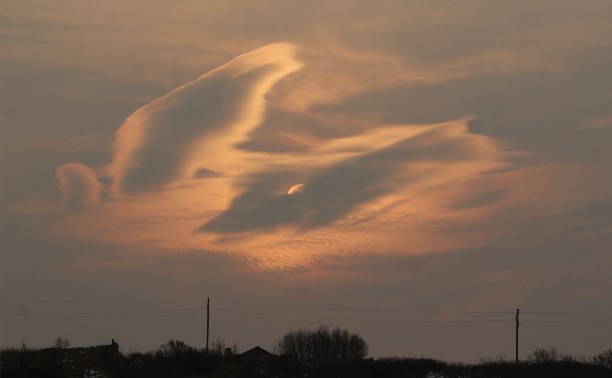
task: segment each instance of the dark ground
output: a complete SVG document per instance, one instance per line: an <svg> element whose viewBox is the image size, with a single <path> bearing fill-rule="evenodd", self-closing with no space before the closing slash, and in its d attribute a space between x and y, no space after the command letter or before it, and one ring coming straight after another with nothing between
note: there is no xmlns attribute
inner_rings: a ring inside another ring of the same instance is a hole
<svg viewBox="0 0 612 378"><path fill-rule="evenodd" d="M90 378L119 377L311 377L357 378L362 377L424 377L431 378L454 377L593 377L612 378L612 350L605 351L590 359L579 359L550 353L544 349L531 355L530 360L521 362L517 365L510 361L485 361L474 365L452 363L426 358L385 358L338 361L300 362L288 357L274 357L264 361L247 361L239 355L222 356L218 354L208 355L203 351L190 348L169 351L161 349L143 354L137 353L125 355L108 346L87 348L49 348L45 349L11 348L2 350L0 356L2 378L19 377L85 377Z"/></svg>

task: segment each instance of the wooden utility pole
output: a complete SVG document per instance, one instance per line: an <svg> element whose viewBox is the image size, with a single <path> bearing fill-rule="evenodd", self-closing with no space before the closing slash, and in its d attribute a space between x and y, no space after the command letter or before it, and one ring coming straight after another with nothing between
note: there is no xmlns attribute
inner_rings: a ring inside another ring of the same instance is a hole
<svg viewBox="0 0 612 378"><path fill-rule="evenodd" d="M207 309L206 307L207 313L206 332L206 352L208 355L209 349L209 318L210 302L210 298L207 298Z"/></svg>
<svg viewBox="0 0 612 378"><path fill-rule="evenodd" d="M516 312L516 343L515 348L516 346L515 354L515 358L517 366L519 362L518 352L519 344L519 310L517 307Z"/></svg>

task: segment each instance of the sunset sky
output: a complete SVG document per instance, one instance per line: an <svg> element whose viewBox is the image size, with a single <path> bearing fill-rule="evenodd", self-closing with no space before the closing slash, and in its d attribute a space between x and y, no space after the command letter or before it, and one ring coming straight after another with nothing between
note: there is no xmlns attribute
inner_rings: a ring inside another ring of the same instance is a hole
<svg viewBox="0 0 612 378"><path fill-rule="evenodd" d="M324 324L348 328L368 341L371 356L425 356L472 363L483 357L514 357L515 308L521 308L521 357L539 347L555 346L560 352L587 356L612 347L612 1L483 1L195 1L133 0L81 1L5 0L0 10L1 152L1 346L50 346L57 336L67 337L75 347L110 343L114 337L124 352L150 350L174 337L199 348L205 345L206 297L211 299L211 340L222 339L245 350L257 345L267 349L287 330Z"/></svg>

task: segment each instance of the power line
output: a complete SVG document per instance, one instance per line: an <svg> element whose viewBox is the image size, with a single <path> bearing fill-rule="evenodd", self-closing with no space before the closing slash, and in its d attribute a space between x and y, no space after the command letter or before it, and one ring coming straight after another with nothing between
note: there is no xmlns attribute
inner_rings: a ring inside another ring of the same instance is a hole
<svg viewBox="0 0 612 378"><path fill-rule="evenodd" d="M420 320L410 321L405 321L389 319L347 319L325 318L307 317L305 320L304 317L270 316L250 316L216 311L211 314L225 317L234 318L269 321L276 321L305 324L320 324L324 321L340 321L343 325L366 326L374 326L408 328L488 328L493 327L498 328L512 326L511 321L506 324L482 324L489 323L485 320L479 321L455 320L431 321ZM78 314L12 313L2 313L1 316L24 318L67 318L100 319L151 318L166 318L186 316L189 317L199 317L203 314L201 313L179 313L157 314L123 314L119 315L115 314ZM612 322L559 322L555 323L551 322L542 324L522 321L522 326L531 328L550 327L579 327L584 326L588 327L607 326L612 326Z"/></svg>
<svg viewBox="0 0 612 378"><path fill-rule="evenodd" d="M599 314L599 313L603 314L612 313L612 310L604 310L588 311L584 310L586 311L524 311L524 314Z"/></svg>
<svg viewBox="0 0 612 378"><path fill-rule="evenodd" d="M557 324L544 324L536 325L532 324L524 325L526 327L535 328L535 327L539 328L544 327L583 327L581 326L589 327L594 326L592 327L599 326L612 326L612 322L602 323L588 323L584 322L586 323L569 323L565 324L561 323Z"/></svg>
<svg viewBox="0 0 612 378"><path fill-rule="evenodd" d="M347 318L340 318L324 316L312 316L306 315L284 314L264 312L243 311L239 310L227 309L221 308L219 311L226 313L228 312L232 313L252 315L277 316L312 319L321 319L341 321L350 321L355 320L375 322L380 322L392 320L393 319L369 319ZM507 322L507 319L429 319L425 320L413 319L408 320L397 320L403 322L458 322Z"/></svg>
<svg viewBox="0 0 612 378"><path fill-rule="evenodd" d="M133 315L125 314L120 315L112 314L105 314L101 315L91 314L59 314L53 313L49 314L41 313L1 313L2 317L8 316L9 317L28 318L32 317L45 318L81 318L96 319L113 318L117 319L136 318L165 318L185 316L201 316L201 313L158 314L148 314L144 315L140 314L131 314Z"/></svg>
<svg viewBox="0 0 612 378"><path fill-rule="evenodd" d="M362 311L385 312L408 313L436 313L459 314L505 314L514 313L511 311L471 311L449 310L418 309L386 309L364 308L338 307L324 307L306 306L286 305L264 304L254 303L236 302L218 301L219 304L226 304L244 306L267 307L283 308L306 309L312 309L328 311Z"/></svg>
<svg viewBox="0 0 612 378"><path fill-rule="evenodd" d="M193 303L195 304L199 302L195 301L188 301L180 300L182 301L172 300L114 300L92 299L35 299L37 298L29 299L1 298L0 297L0 302L13 302L24 303L31 302L54 303L83 303L126 304L135 304L140 303L140 304L163 303L171 304L184 303Z"/></svg>
<svg viewBox="0 0 612 378"><path fill-rule="evenodd" d="M344 307L318 306L290 305L257 303L228 301L217 301L214 303L239 306L282 308L301 310L308 309L312 310L335 311L364 311L379 312L402 313L426 313L449 314L514 314L514 310L494 310L486 311L452 310L420 309L408 309L402 308L390 309L368 308ZM27 303L74 303L127 304L199 304L198 301L135 300L100 300L78 299L28 299L0 298L0 302ZM522 311L521 314L605 314L612 313L612 310L594 310L572 311L536 311ZM189 307L184 310L200 310L200 307Z"/></svg>
<svg viewBox="0 0 612 378"><path fill-rule="evenodd" d="M403 328L401 327L412 328L471 328L504 327L508 327L508 325L478 325L474 324L466 325L440 324L436 325L428 324L417 324L399 323L391 321L384 323L375 323L359 322L359 320L348 322L342 322L341 325L364 326L389 327ZM216 313L224 317L246 319L256 320L275 321L304 324L304 323L321 325L321 321L306 320L291 318L269 317L246 316L223 313Z"/></svg>
<svg viewBox="0 0 612 378"><path fill-rule="evenodd" d="M25 312L30 311L38 311L61 312L164 312L171 311L175 312L188 311L200 311L201 308L151 308L132 308L104 309L94 309L96 308L89 309L79 308L75 309L59 308L28 308L24 310L20 309L14 311L21 311ZM12 309L4 307L3 310L10 310Z"/></svg>
<svg viewBox="0 0 612 378"><path fill-rule="evenodd" d="M310 324L333 323L345 325L408 328L471 328L494 327L508 327L512 325L509 319L487 318L470 319L465 317L450 319L399 319L387 318L339 317L315 315L275 312L247 311L240 309L222 307L210 310L216 316L274 322L288 322L296 324ZM156 318L191 317L197 317L202 315L203 308L121 308L115 309L51 308L47 307L30 308L24 311L19 309L9 309L5 307L0 312L1 317L22 318L62 318L95 319ZM606 321L597 319L583 320L543 319L523 319L521 325L532 328L549 327L595 327L612 325L606 317ZM481 312L440 312L440 314L452 314L467 315L484 314ZM302 308L307 306L282 306L282 308ZM491 315L499 315L499 312L484 312ZM577 312L568 312L564 314L574 314ZM398 310L394 314L402 314ZM420 313L420 310L412 313Z"/></svg>

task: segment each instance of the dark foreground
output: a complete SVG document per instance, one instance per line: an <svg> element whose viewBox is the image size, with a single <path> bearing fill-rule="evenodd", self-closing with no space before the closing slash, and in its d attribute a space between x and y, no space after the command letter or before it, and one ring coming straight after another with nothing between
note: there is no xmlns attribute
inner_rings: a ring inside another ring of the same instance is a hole
<svg viewBox="0 0 612 378"><path fill-rule="evenodd" d="M338 361L302 362L286 357L276 357L248 359L240 355L210 355L198 350L187 350L161 351L124 355L115 348L106 346L87 348L3 349L0 356L2 378L17 377L80 377L91 378L114 377L292 377L422 377L433 378L456 377L612 377L612 350L602 353L599 357L578 359L566 356L559 358L533 358L517 365L509 361L486 361L473 365L450 363L428 358L387 358Z"/></svg>

